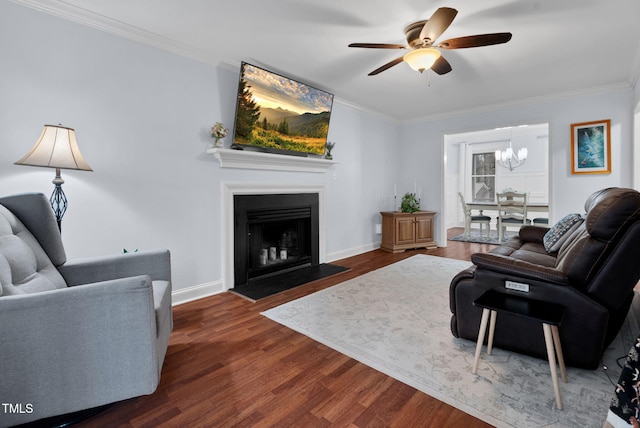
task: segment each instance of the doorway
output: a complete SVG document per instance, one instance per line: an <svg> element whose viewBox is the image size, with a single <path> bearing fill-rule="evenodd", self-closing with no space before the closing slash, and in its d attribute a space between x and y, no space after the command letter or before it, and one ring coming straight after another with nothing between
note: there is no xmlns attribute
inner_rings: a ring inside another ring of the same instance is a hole
<svg viewBox="0 0 640 428"><path fill-rule="evenodd" d="M444 166L443 170L444 200L440 236L447 237L447 230L453 227L464 227L464 218L458 194L462 193L467 202L495 201L495 193L508 188L527 193L529 202L548 203L550 199L549 160L549 123L521 125L459 133L445 134L444 139ZM522 148L527 148L527 159L520 165L511 169L500 165L496 161L495 150L506 150L510 146L515 154ZM496 230L496 213L484 212L493 218L491 226L492 230Z"/></svg>

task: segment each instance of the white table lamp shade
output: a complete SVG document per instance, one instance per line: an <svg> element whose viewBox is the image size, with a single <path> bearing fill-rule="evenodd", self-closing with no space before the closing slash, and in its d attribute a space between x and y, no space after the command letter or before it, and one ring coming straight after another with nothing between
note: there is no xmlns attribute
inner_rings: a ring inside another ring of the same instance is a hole
<svg viewBox="0 0 640 428"><path fill-rule="evenodd" d="M41 135L36 143L26 155L14 163L20 165L26 165L66 169L92 171L92 169L84 159L79 149L76 139L74 129L56 125L45 125Z"/></svg>

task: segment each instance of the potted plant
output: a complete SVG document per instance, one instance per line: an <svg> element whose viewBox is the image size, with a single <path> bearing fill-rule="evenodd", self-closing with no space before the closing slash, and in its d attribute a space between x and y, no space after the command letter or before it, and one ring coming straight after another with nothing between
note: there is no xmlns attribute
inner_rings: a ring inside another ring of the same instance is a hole
<svg viewBox="0 0 640 428"><path fill-rule="evenodd" d="M325 148L326 148L326 152L325 159L332 160L333 158L331 152L332 150L335 146L335 142L327 142Z"/></svg>
<svg viewBox="0 0 640 428"><path fill-rule="evenodd" d="M407 193L402 197L401 204L401 212L413 213L420 210L420 200L416 198L415 193Z"/></svg>

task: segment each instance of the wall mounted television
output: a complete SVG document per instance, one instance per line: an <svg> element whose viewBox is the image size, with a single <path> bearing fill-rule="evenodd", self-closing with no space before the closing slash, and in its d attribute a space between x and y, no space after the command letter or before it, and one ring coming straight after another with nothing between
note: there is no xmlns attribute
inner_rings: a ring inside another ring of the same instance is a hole
<svg viewBox="0 0 640 428"><path fill-rule="evenodd" d="M238 89L232 148L237 149L250 149L275 153L304 156L311 155L324 156L334 95L327 92L242 61Z"/></svg>

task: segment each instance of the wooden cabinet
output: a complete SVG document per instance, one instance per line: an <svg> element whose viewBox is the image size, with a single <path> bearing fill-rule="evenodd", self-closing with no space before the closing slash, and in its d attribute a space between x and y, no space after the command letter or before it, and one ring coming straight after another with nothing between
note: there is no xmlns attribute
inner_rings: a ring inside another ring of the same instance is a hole
<svg viewBox="0 0 640 428"><path fill-rule="evenodd" d="M382 238L381 249L394 253L402 252L408 249L423 248L432 249L437 247L434 238L434 217L437 212L429 211L419 211L414 213L392 212L381 212L382 218Z"/></svg>

